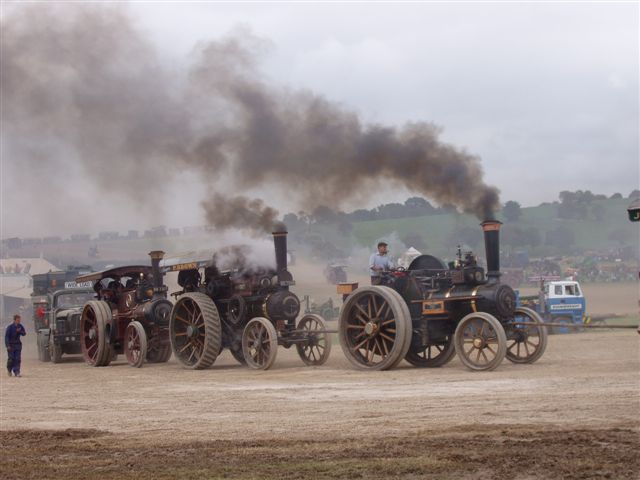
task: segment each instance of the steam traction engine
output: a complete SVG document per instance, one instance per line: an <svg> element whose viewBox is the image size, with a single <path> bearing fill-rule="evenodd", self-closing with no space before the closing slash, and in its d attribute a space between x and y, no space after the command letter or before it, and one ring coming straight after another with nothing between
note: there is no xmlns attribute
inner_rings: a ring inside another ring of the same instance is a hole
<svg viewBox="0 0 640 480"><path fill-rule="evenodd" d="M527 307L516 308L516 298L513 289L499 281L499 232L501 221L486 221L481 224L484 231L488 273L478 266L474 255L470 252L464 255L459 251L457 261L445 266L441 260L429 255L422 255L414 259L407 270L401 268L385 274L381 286L366 286L357 288L357 284L340 284L337 291L345 296L339 322L339 337L343 351L351 363L363 369L382 370L394 368L403 358L417 367L437 367L448 363L457 353L464 365L473 370L494 370L506 356L513 363L533 363L543 355L547 342L547 332L539 315Z"/></svg>
<svg viewBox="0 0 640 480"><path fill-rule="evenodd" d="M322 365L328 358L331 347L331 340L323 318L314 314L305 314L296 326L296 320L300 311L300 300L288 288L296 283L287 268L287 231L273 232L277 270L238 265L223 271L219 270L215 256L207 259L182 259L177 262L167 259L163 265L164 271L178 271L178 283L183 290L175 293L177 299L170 316L170 332L172 348L177 359L185 366L192 369L203 369L211 366L224 348L228 349L237 361L255 369L269 369L275 361L278 344L288 348L295 345L301 360L308 365Z"/></svg>
<svg viewBox="0 0 640 480"><path fill-rule="evenodd" d="M124 353L129 364L139 368L144 362L159 363L168 361L171 355L171 349L169 335L169 316L173 305L166 298L167 287L163 285L159 263L165 252L155 251L150 253L153 266L126 266L114 268L77 277L78 282L93 282L97 298L86 303L83 308L80 323L81 348L86 363L92 366L107 366L119 354Z"/></svg>

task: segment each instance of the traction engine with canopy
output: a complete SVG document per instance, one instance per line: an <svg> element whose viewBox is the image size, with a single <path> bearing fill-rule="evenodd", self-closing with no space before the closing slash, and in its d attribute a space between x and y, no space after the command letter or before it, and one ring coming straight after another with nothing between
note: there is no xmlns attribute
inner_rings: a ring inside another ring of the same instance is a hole
<svg viewBox="0 0 640 480"><path fill-rule="evenodd" d="M167 287L163 285L162 275L158 265L165 252L154 251L149 253L152 262L152 266L122 266L77 277L78 282L93 281L97 299L88 302L84 305L80 321L81 348L86 363L92 366L106 366L120 354L124 353L129 364L134 367L141 367L145 361L152 363L163 363L168 361L171 355L171 348L169 336L169 316L173 305L166 299Z"/></svg>
<svg viewBox="0 0 640 480"><path fill-rule="evenodd" d="M404 359L416 367L438 367L447 363L457 354L464 365L473 371L494 370L505 358L515 363L533 363L543 355L547 344L547 332L538 313L526 307L517 307L515 294L512 288L500 282L499 259L499 233L501 222L489 219L481 224L484 231L488 273L477 264L476 258L471 252L464 254L459 250L458 259L447 267L441 260L430 255L422 255L414 259L406 270L402 268L383 274L383 285L359 287L355 284L342 284L337 287L344 299L339 322L339 337L343 351L350 362L359 368L375 370L386 370L394 367Z"/></svg>

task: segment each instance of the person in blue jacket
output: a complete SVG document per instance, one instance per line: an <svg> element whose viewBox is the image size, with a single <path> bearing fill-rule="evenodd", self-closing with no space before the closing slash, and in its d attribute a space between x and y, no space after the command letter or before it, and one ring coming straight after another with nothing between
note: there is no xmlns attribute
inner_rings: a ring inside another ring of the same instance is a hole
<svg viewBox="0 0 640 480"><path fill-rule="evenodd" d="M21 377L20 369L22 344L20 337L26 335L25 327L21 323L21 317L17 313L13 318L13 323L7 326L5 334L5 344L8 353L7 370L10 377L12 373L17 377Z"/></svg>

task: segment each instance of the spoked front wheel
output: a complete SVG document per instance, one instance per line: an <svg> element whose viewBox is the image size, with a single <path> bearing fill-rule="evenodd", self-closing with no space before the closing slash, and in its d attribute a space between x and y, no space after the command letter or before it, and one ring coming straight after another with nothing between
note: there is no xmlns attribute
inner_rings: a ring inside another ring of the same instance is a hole
<svg viewBox="0 0 640 480"><path fill-rule="evenodd" d="M326 333L327 327L325 320L321 316L314 314L305 314L298 324L297 329L303 332L307 336L308 342L296 344L297 351L300 357L305 364L311 366L317 366L322 365L328 360L331 349L331 341L330 334Z"/></svg>
<svg viewBox="0 0 640 480"><path fill-rule="evenodd" d="M475 371L489 371L495 369L503 360L506 354L506 335L502 324L492 315L481 312L468 314L459 322L454 335L455 346L456 352L464 365L468 368Z"/></svg>
<svg viewBox="0 0 640 480"><path fill-rule="evenodd" d="M137 321L132 321L126 326L125 333L124 351L127 361L130 366L138 368L143 365L147 352L147 336L141 323Z"/></svg>
<svg viewBox="0 0 640 480"><path fill-rule="evenodd" d="M536 325L515 325L509 328L508 335L506 356L511 362L520 364L533 363L541 357L546 349L548 337L547 328L539 314L531 309L524 307L520 307L515 310L514 320L518 322L531 323Z"/></svg>
<svg viewBox="0 0 640 480"><path fill-rule="evenodd" d="M265 318L258 317L251 320L244 329L242 339L242 347L245 360L248 366L254 369L265 370L270 368L273 364L276 358L277 352L277 331L271 322Z"/></svg>

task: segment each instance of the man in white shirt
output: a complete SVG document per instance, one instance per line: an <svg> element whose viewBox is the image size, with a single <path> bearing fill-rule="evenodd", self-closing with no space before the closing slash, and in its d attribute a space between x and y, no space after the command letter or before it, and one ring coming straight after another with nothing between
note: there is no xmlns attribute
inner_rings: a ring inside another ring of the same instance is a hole
<svg viewBox="0 0 640 480"><path fill-rule="evenodd" d="M371 285L381 285L381 272L390 270L392 267L392 263L387 255L388 251L388 244L382 241L377 244L378 252L371 255L369 264L370 264Z"/></svg>

